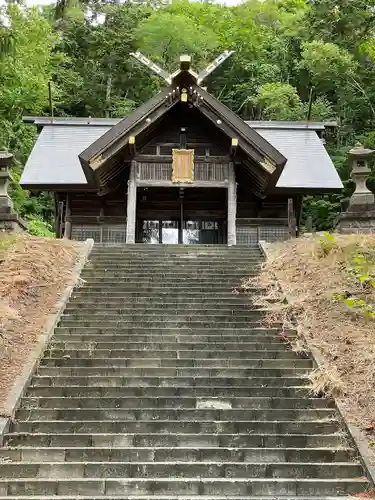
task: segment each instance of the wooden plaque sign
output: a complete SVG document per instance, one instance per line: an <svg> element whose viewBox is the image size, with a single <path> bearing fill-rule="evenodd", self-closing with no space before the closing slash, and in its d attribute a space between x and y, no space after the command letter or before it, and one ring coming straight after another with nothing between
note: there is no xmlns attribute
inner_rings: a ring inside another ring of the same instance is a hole
<svg viewBox="0 0 375 500"><path fill-rule="evenodd" d="M172 182L177 183L194 183L194 150L180 149L173 149L172 178Z"/></svg>

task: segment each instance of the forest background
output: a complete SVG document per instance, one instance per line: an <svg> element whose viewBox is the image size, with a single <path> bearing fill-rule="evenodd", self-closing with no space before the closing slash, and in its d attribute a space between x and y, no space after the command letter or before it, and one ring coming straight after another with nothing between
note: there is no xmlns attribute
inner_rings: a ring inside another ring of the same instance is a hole
<svg viewBox="0 0 375 500"><path fill-rule="evenodd" d="M54 116L123 117L152 96L163 86L163 82L130 57L130 52L138 50L170 70L175 70L180 53L192 55L194 68L200 69L225 50L235 50L233 56L217 70L207 83L209 91L242 117L249 120L306 120L311 109L311 120L337 121L338 126L330 131L326 138L328 149L346 189L341 194L305 198L302 221L320 230L332 229L340 211L345 210L353 187L347 153L358 139L368 147L375 148L375 0L250 0L235 6L226 6L216 3L179 0L166 4L151 0L142 3L101 0L60 0L47 6L32 8L13 1L0 7L0 147L14 153L16 160L13 172L12 197L17 211L30 223L30 233L42 235L50 234L53 211L52 197L47 193L30 193L21 189L18 184L22 169L35 140L36 128L22 123L22 115L49 115L48 83L52 82ZM375 174L374 170L368 186L375 192Z"/></svg>

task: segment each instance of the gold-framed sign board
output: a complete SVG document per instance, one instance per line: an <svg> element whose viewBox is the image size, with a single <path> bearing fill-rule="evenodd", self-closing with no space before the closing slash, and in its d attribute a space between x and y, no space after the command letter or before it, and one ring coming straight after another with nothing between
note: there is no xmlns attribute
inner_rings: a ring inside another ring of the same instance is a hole
<svg viewBox="0 0 375 500"><path fill-rule="evenodd" d="M190 149L172 149L172 156L173 159L172 164L172 183L194 183L194 150Z"/></svg>

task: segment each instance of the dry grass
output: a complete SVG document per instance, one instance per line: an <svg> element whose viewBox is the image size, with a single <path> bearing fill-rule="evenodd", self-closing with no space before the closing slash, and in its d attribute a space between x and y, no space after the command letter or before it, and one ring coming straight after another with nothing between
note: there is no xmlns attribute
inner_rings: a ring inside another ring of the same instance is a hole
<svg viewBox="0 0 375 500"><path fill-rule="evenodd" d="M263 304L279 295L279 303L269 302L271 310L264 324L269 324L275 321L282 321L286 328L298 322L298 329L309 347L317 348L321 353L325 367L323 371L312 373L312 392L323 392L336 396L339 400L348 420L363 429L375 430L375 320L366 318L364 314L350 308L341 301L337 302L333 298L335 293L363 299L375 310L375 287L361 285L360 281L350 273L353 257L359 253L366 255L370 275L375 277L375 235L338 236L330 249L320 242L320 237L301 238L281 244L268 246L269 257L260 276L254 281L243 282L242 286L262 285L270 292L263 297ZM290 302L286 305L281 302L284 297L283 292ZM283 294L279 289L277 283L281 283Z"/></svg>
<svg viewBox="0 0 375 500"><path fill-rule="evenodd" d="M310 382L310 392L312 396L319 397L323 395L328 397L337 398L342 397L345 393L345 386L343 380L341 379L336 366L324 366L316 368L309 376Z"/></svg>
<svg viewBox="0 0 375 500"><path fill-rule="evenodd" d="M39 337L48 314L52 313L61 292L71 279L71 271L76 261L81 244L75 242L25 236L10 236L5 233L0 233L0 414L4 415L4 404L12 384L21 371Z"/></svg>

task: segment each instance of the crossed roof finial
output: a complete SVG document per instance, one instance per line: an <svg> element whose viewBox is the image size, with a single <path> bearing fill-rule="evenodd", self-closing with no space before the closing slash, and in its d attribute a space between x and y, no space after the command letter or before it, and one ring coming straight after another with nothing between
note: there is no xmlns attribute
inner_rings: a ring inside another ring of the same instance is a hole
<svg viewBox="0 0 375 500"><path fill-rule="evenodd" d="M130 53L131 56L135 58L144 65L150 69L156 74L161 77L170 85L175 77L182 71L188 71L195 79L197 84L200 85L206 77L210 74L227 59L235 52L233 51L225 51L212 62L198 74L190 69L191 59L190 55L180 55L180 69L171 74L162 68L138 51L134 53Z"/></svg>

